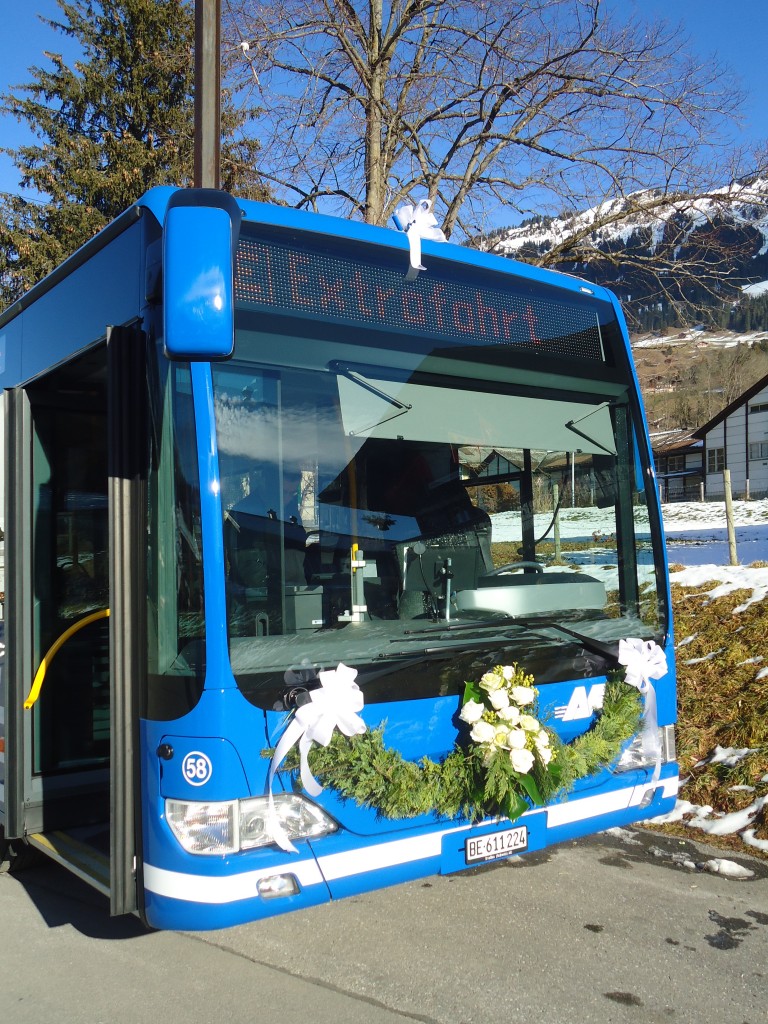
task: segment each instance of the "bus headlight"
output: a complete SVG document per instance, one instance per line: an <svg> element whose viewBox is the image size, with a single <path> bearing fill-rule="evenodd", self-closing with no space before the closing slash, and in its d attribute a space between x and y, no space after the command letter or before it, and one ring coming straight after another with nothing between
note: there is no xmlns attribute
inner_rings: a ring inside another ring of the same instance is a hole
<svg viewBox="0 0 768 1024"><path fill-rule="evenodd" d="M267 796L222 802L196 802L165 799L166 820L180 845L189 853L220 856L265 846L274 842L268 826L269 802ZM280 825L291 840L320 837L336 830L338 825L322 808L298 794L275 794L274 799L275 811Z"/></svg>
<svg viewBox="0 0 768 1024"><path fill-rule="evenodd" d="M336 830L338 825L322 808L298 794L275 794L274 802L278 820L290 840L320 837ZM267 826L268 806L268 797L259 797L240 801L240 849L250 849L274 843Z"/></svg>
<svg viewBox="0 0 768 1024"><path fill-rule="evenodd" d="M615 772L620 772L649 767L655 765L655 758L648 756L644 751L644 739L641 731L626 748L614 769ZM658 742L661 755L661 764L676 760L676 755L674 726L670 725L658 728Z"/></svg>
<svg viewBox="0 0 768 1024"><path fill-rule="evenodd" d="M220 855L236 852L238 827L237 815L238 801L220 802L185 802L166 799L166 818L177 840L187 852L199 854Z"/></svg>

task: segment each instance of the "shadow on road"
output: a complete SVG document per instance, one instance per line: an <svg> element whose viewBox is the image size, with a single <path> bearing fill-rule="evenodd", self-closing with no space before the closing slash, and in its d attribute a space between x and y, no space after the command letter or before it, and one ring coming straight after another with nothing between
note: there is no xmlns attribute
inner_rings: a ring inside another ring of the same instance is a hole
<svg viewBox="0 0 768 1024"><path fill-rule="evenodd" d="M150 933L134 916L110 917L108 899L54 862L41 858L41 860L13 874L0 877L1 884L19 884L49 928L53 929L67 924L84 935L94 938L112 940L134 939Z"/></svg>

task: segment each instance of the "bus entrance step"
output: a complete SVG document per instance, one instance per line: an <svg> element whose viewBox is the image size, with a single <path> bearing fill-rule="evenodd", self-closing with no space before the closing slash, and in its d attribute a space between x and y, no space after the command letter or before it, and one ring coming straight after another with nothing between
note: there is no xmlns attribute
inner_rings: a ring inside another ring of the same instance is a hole
<svg viewBox="0 0 768 1024"><path fill-rule="evenodd" d="M68 832L62 831L50 832L43 834L31 834L27 837L30 844L38 849L108 897L110 893L110 874L109 857L88 841L90 829L84 828Z"/></svg>

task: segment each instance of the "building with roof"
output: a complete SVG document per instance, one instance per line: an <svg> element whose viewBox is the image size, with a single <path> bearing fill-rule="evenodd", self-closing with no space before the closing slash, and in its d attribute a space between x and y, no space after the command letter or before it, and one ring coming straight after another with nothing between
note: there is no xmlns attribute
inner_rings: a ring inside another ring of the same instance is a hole
<svg viewBox="0 0 768 1024"><path fill-rule="evenodd" d="M694 431L692 436L701 441L704 478L704 497L708 500L723 500L725 490L723 470L730 469L732 494L736 498L760 498L768 496L768 374L745 391L734 401L706 423Z"/></svg>
<svg viewBox="0 0 768 1024"><path fill-rule="evenodd" d="M685 501L700 501L704 499L703 442L692 430L677 429L651 434L650 438L656 471L657 482L662 502Z"/></svg>

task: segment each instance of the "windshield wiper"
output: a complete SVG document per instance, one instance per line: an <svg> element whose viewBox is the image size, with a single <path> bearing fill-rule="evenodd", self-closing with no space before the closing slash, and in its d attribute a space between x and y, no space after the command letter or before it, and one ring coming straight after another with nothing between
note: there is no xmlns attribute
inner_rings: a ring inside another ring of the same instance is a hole
<svg viewBox="0 0 768 1024"><path fill-rule="evenodd" d="M447 622L443 624L438 623L419 629L407 629L403 631L404 636L418 638L426 634L445 633L455 633L479 630L495 629L501 626L520 625L520 618L504 614L501 614L491 620L478 621L474 622Z"/></svg>
<svg viewBox="0 0 768 1024"><path fill-rule="evenodd" d="M405 638L390 641L390 643L416 643L424 640L425 635L448 634L447 640L471 632L503 628L503 636L496 640L484 639L480 642L494 646L506 644L512 638L508 631L510 626L514 626L523 631L538 627L554 629L567 635L578 641L585 649L611 662L618 663L618 648L616 644L607 644L563 625L555 621L538 617L501 616L492 621L483 623L457 623L427 627L421 630L404 630ZM427 648L426 651L447 650L443 648ZM392 655L383 654L378 657L391 657Z"/></svg>
<svg viewBox="0 0 768 1024"><path fill-rule="evenodd" d="M506 634L495 638L485 636L474 638L461 635L447 637L444 645L417 649L408 649L386 653L382 652L376 655L371 662L400 659L425 659L443 657L449 657L457 652L477 647L482 647L488 649L507 646L520 637ZM413 637L410 641L400 639L401 644L424 642L424 638ZM399 641L390 641L396 643Z"/></svg>
<svg viewBox="0 0 768 1024"><path fill-rule="evenodd" d="M515 620L531 628L538 626L557 630L577 640L585 649L606 659L618 663L618 645L605 643L580 632L569 628L553 620L529 617L530 618Z"/></svg>

